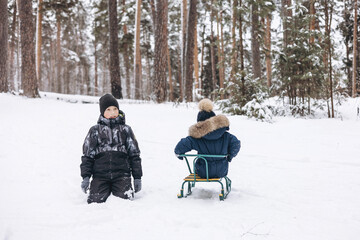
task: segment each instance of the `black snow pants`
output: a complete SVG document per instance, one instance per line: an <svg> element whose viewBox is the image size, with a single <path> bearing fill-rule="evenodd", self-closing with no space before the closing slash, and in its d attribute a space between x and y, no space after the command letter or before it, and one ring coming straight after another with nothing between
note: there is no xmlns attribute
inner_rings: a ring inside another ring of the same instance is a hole
<svg viewBox="0 0 360 240"><path fill-rule="evenodd" d="M95 178L91 181L90 189L90 193L87 201L89 204L94 202L99 203L105 202L111 193L115 196L125 199L131 199L135 196L134 195L131 183L131 177L119 177L119 178L108 180L103 179Z"/></svg>

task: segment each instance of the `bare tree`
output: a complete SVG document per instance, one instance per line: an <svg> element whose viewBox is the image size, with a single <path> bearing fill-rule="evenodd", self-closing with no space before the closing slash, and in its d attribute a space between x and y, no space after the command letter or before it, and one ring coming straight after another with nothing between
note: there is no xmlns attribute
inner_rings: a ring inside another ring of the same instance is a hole
<svg viewBox="0 0 360 240"><path fill-rule="evenodd" d="M168 42L167 44L168 32L167 26L168 18L168 0L156 0L156 11L155 34L155 60L154 65L155 69L154 74L155 72L154 81L154 88L156 99L158 103L166 101L166 81L167 59L167 54Z"/></svg>
<svg viewBox="0 0 360 240"><path fill-rule="evenodd" d="M35 55L34 26L33 17L32 0L24 0L19 2L20 27L21 41L21 51L22 55L21 62L21 75L23 86L24 95L31 98L39 97L37 80L36 76Z"/></svg>
<svg viewBox="0 0 360 240"><path fill-rule="evenodd" d="M123 97L122 94L121 82L120 71L119 61L118 42L118 33L117 10L117 0L108 0L109 25L110 41L110 50L109 48L110 56L110 62L109 67L111 83L111 89L112 95L116 98L120 99Z"/></svg>
<svg viewBox="0 0 360 240"><path fill-rule="evenodd" d="M0 0L0 57L0 92L7 92L8 90L8 23L7 4L7 0Z"/></svg>

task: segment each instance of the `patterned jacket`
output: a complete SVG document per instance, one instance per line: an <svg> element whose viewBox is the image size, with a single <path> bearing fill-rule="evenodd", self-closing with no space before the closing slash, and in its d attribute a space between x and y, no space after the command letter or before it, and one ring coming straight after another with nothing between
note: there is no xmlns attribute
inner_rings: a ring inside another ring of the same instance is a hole
<svg viewBox="0 0 360 240"><path fill-rule="evenodd" d="M229 128L229 121L227 117L223 115L218 115L203 121L201 121L193 125L189 129L189 136L180 140L175 149L175 154L179 155L195 149L199 154L220 155L227 155L227 158L207 158L210 178L223 177L227 175L228 171L228 163L236 156L240 149L240 141L233 135L228 132ZM206 167L204 161L198 160L195 165L195 171L201 178L206 178Z"/></svg>
<svg viewBox="0 0 360 240"><path fill-rule="evenodd" d="M137 141L131 128L131 127L125 124L125 114L120 110L120 115L114 119L107 119L100 115L100 116L96 125L90 128L83 145L83 151L82 162L80 166L81 171L81 175L83 178L92 176L96 178L109 179L126 176L132 176L136 179L140 179L142 176L142 170L140 152Z"/></svg>

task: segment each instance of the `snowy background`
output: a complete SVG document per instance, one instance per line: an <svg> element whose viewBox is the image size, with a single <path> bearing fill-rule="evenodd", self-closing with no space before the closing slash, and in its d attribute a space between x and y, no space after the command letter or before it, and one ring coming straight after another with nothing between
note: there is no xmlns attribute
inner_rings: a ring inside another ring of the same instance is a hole
<svg viewBox="0 0 360 240"><path fill-rule="evenodd" d="M137 194L134 201L124 200L111 196L105 204L86 204L86 196L80 189L81 180L79 167L83 141L90 127L96 123L99 114L98 97L70 96L42 93L42 99L29 99L8 94L0 94L0 191L0 240L47 239L218 239L315 240L351 240L360 239L360 122L356 112L360 99L350 99L338 108L343 119L298 119L290 117L275 118L273 123L260 122L239 116L230 116L230 131L242 141L241 153L231 162L229 176L233 183L233 190L224 202L218 200L220 185L216 183L198 184L189 198L177 199L183 177L187 174L186 162L176 159L173 150L177 142L187 135L188 127L196 122L197 104L183 104L176 106L171 103L159 104L119 100L121 110L125 111L127 123L132 127L138 140L143 161L143 190Z"/></svg>

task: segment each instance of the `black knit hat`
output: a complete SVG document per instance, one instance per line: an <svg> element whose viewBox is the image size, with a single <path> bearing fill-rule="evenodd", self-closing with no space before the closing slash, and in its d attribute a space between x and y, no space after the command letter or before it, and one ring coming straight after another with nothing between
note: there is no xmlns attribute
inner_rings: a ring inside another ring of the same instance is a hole
<svg viewBox="0 0 360 240"><path fill-rule="evenodd" d="M118 108L119 110L119 106L118 102L114 96L110 94L106 94L100 98L99 102L100 108L100 112L103 117L104 115L104 113L107 108L111 106L114 106Z"/></svg>
<svg viewBox="0 0 360 240"><path fill-rule="evenodd" d="M209 99L202 99L199 103L199 107L200 111L198 114L197 118L197 122L201 121L205 121L205 120L217 115L212 111L213 109L213 104L211 100Z"/></svg>

